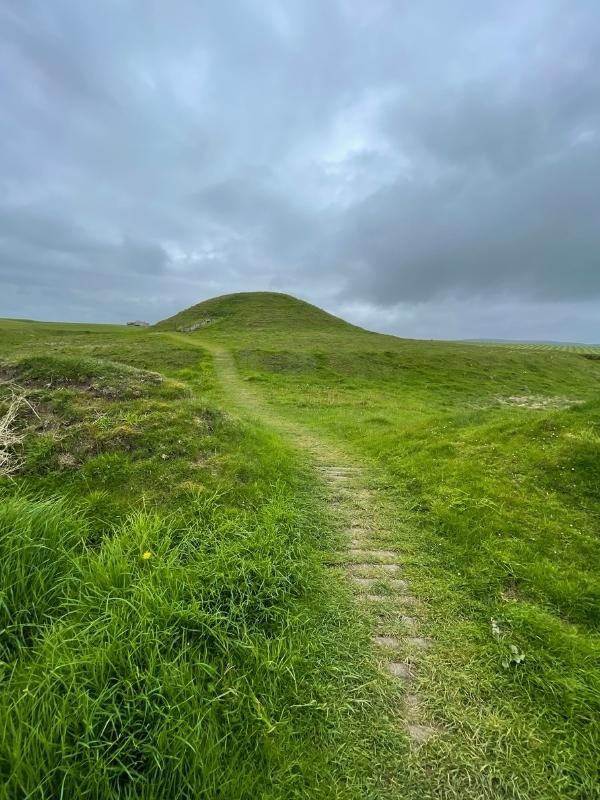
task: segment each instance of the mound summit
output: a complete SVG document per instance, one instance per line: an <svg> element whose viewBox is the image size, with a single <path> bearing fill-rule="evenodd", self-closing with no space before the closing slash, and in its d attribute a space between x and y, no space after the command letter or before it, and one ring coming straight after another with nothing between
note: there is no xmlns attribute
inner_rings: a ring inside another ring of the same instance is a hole
<svg viewBox="0 0 600 800"><path fill-rule="evenodd" d="M276 329L348 330L360 330L349 323L309 303L283 293L265 292L243 292L215 297L201 302L155 324L153 330L180 330L191 331L215 324L227 329L238 327L260 331Z"/></svg>

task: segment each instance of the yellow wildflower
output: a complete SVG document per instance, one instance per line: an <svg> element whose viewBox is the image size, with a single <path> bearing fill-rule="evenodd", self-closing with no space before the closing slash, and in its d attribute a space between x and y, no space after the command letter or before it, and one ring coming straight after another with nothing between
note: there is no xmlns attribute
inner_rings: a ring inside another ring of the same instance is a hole
<svg viewBox="0 0 600 800"><path fill-rule="evenodd" d="M144 560L148 560L151 558L152 554L150 551L145 551L142 555L142 559Z"/></svg>

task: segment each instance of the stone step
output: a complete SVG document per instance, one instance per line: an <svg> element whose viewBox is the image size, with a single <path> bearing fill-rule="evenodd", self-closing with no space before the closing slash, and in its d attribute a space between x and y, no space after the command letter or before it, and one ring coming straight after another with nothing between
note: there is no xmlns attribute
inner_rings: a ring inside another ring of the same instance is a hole
<svg viewBox="0 0 600 800"><path fill-rule="evenodd" d="M385 577L363 577L353 576L352 581L358 586L365 588L371 587L375 585L383 584L393 589L405 589L409 587L406 581L402 579L389 578Z"/></svg>
<svg viewBox="0 0 600 800"><path fill-rule="evenodd" d="M350 557L365 559L378 558L385 559L383 558L395 559L399 558L400 554L394 551L386 550L371 549L367 547L363 547L361 548L350 548L345 551ZM373 563L379 563L378 561Z"/></svg>
<svg viewBox="0 0 600 800"><path fill-rule="evenodd" d="M347 565L352 572L367 572L378 571L384 573L398 573L400 569L399 565L395 564L380 563L374 562L362 562L358 563L354 562Z"/></svg>
<svg viewBox="0 0 600 800"><path fill-rule="evenodd" d="M394 676L408 681L412 679L413 675L412 674L411 665L407 662L395 661L391 661L386 664L387 670Z"/></svg>
<svg viewBox="0 0 600 800"><path fill-rule="evenodd" d="M388 648L395 649L399 648L401 643L400 640L392 636L382 635L371 636L372 643L378 646Z"/></svg>

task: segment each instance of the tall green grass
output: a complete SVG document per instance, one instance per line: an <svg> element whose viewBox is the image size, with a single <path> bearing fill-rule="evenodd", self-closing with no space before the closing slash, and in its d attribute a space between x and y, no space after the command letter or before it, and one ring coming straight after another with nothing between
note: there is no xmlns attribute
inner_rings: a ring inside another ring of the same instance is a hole
<svg viewBox="0 0 600 800"><path fill-rule="evenodd" d="M2 682L0 686L0 779L3 797L159 798L184 797L239 798L306 796L308 786L319 797L324 776L331 772L319 752L333 732L327 716L335 717L332 659L323 661L322 634L316 633L311 593L322 594L311 540L317 529L299 514L289 491L279 484L262 506L233 513L215 496L197 497L180 514L138 510L107 532L99 545L92 542L84 511L59 500L34 501L19 497L6 500L0 509L0 588L2 595Z"/></svg>

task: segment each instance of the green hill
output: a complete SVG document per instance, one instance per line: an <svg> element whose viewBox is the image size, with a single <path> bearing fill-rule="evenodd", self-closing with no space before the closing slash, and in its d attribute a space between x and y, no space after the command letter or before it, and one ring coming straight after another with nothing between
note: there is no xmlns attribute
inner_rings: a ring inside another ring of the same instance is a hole
<svg viewBox="0 0 600 800"><path fill-rule="evenodd" d="M229 294L209 299L194 305L154 325L154 330L180 330L196 326L200 328L218 324L220 328L230 332L242 328L246 330L263 331L299 329L306 330L331 330L340 331L359 330L348 323L311 304L282 293L262 292Z"/></svg>

